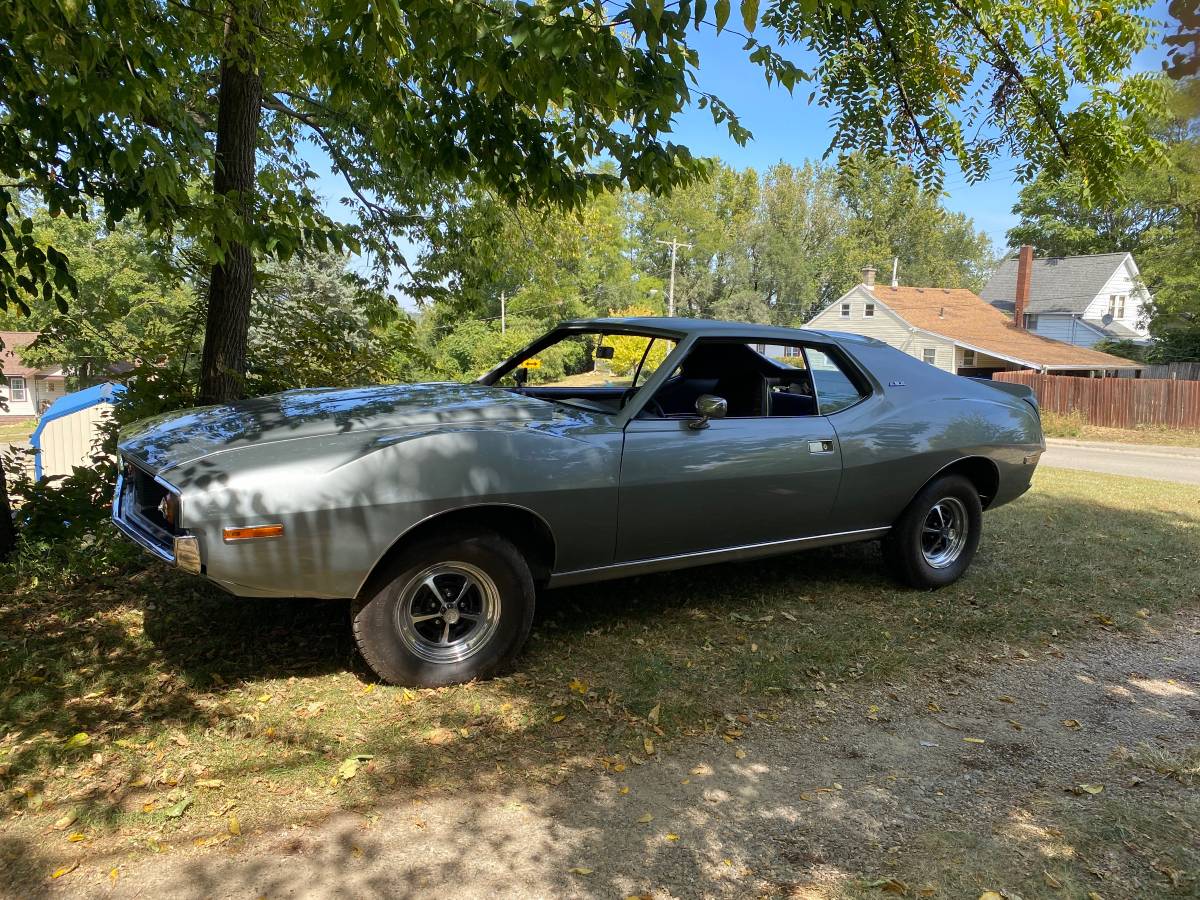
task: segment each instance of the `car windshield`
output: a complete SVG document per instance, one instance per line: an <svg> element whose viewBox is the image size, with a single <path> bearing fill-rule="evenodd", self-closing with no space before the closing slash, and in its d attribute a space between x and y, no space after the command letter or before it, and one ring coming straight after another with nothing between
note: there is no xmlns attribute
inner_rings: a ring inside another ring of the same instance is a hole
<svg viewBox="0 0 1200 900"><path fill-rule="evenodd" d="M498 387L567 390L575 388L591 391L612 388L625 390L641 386L658 368L674 348L677 341L666 337L597 330L568 332L552 343L522 354L516 362L490 383Z"/></svg>

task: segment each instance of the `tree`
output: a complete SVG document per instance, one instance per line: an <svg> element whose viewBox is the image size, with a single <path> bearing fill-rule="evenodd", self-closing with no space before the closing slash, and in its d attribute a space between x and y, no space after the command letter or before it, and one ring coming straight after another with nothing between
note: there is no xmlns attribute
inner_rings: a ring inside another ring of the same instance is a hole
<svg viewBox="0 0 1200 900"><path fill-rule="evenodd" d="M667 9L661 0L630 0L610 7L574 0L542 4L495 2L385 4L312 0L280 5L254 0L135 0L122 4L14 0L0 7L0 175L6 182L0 193L0 301L22 307L32 295L64 303L76 290L66 255L33 243L21 194L33 195L52 211L79 217L98 204L108 226L134 215L149 229L183 233L211 262L201 395L225 400L241 390L255 266L264 255L285 259L302 247L361 250L386 267L404 264L395 235L422 226L422 212L462 181L485 186L505 199L577 206L617 184L662 191L699 176L703 164L667 139L675 116L690 101L705 107L741 141L749 135L722 100L698 87L699 55L688 42L692 28L728 29L730 1L683 0ZM1012 0L870 0L861 4L742 0L740 39L768 79L789 89L811 79L814 99L833 110L834 151L908 154L928 185L951 159L972 179L985 177L991 158L1005 150L1019 159L1019 175L1079 173L1091 192L1101 195L1121 168L1156 151L1146 123L1160 103L1154 80L1141 74L1119 80L1150 31L1139 0L1043 4ZM315 195L305 146L318 146L348 184L350 222L332 219ZM758 36L765 33L813 52L815 70L801 72ZM587 168L598 157L614 161L611 173Z"/></svg>
<svg viewBox="0 0 1200 900"><path fill-rule="evenodd" d="M399 380L401 358L411 353L412 321L400 312L394 299L372 290L362 278L348 271L346 258L329 253L299 255L286 262L268 261L260 273L251 310L247 357L248 361L247 382L250 392L258 394L299 387L336 387L366 385Z"/></svg>
<svg viewBox="0 0 1200 900"><path fill-rule="evenodd" d="M35 211L32 237L40 247L55 246L70 258L79 293L66 311L42 297L30 298L28 317L18 317L15 311L0 315L0 326L40 331L42 336L34 346L21 349L22 360L35 367L62 364L80 387L110 378L114 364L158 359L198 345L199 335L183 336L180 330L194 330L195 291L185 283L178 268L180 262L137 227L124 223L107 230L95 217L88 220L49 216L43 211Z"/></svg>

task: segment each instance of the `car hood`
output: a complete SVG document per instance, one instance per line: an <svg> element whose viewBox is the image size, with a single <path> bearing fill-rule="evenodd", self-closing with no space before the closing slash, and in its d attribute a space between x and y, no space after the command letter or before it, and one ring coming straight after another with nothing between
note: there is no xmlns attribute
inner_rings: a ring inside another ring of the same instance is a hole
<svg viewBox="0 0 1200 900"><path fill-rule="evenodd" d="M268 443L357 432L478 423L542 422L555 416L555 407L547 402L480 384L437 383L344 389L299 389L227 405L203 407L149 418L122 429L120 451L138 459L156 473L221 452Z"/></svg>

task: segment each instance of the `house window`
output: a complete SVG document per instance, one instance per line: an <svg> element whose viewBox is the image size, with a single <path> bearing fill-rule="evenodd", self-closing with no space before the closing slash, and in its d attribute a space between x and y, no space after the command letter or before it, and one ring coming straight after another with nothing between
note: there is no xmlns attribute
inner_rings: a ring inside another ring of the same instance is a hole
<svg viewBox="0 0 1200 900"><path fill-rule="evenodd" d="M840 313L841 317L850 317L850 313L851 307L850 303L842 303L840 309Z"/></svg>
<svg viewBox="0 0 1200 900"><path fill-rule="evenodd" d="M8 380L10 399L14 402L25 402L28 400L26 378L18 376L10 376Z"/></svg>
<svg viewBox="0 0 1200 900"><path fill-rule="evenodd" d="M1025 314L1023 319L1024 323L1024 328L1027 330L1036 330L1038 325L1038 316L1035 314Z"/></svg>
<svg viewBox="0 0 1200 900"><path fill-rule="evenodd" d="M864 317L874 317L875 313L875 303L866 303L864 309Z"/></svg>
<svg viewBox="0 0 1200 900"><path fill-rule="evenodd" d="M977 364L975 351L971 350L963 350L962 365L965 367L975 367Z"/></svg>
<svg viewBox="0 0 1200 900"><path fill-rule="evenodd" d="M1110 295L1109 302L1109 313L1115 319L1124 319L1125 313L1126 295L1115 295Z"/></svg>
<svg viewBox="0 0 1200 900"><path fill-rule="evenodd" d="M783 349L783 356L786 358L794 358L802 356L802 350L799 346L791 345L785 345Z"/></svg>
<svg viewBox="0 0 1200 900"><path fill-rule="evenodd" d="M936 365L936 349L927 347L922 350L922 358L925 363L932 365Z"/></svg>

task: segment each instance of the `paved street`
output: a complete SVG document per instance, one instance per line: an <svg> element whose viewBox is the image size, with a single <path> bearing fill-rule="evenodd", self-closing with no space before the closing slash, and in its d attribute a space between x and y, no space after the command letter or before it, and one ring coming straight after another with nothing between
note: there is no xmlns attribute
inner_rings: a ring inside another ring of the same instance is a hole
<svg viewBox="0 0 1200 900"><path fill-rule="evenodd" d="M1076 469L1200 485L1200 448L1125 444L1057 439L1047 439L1047 450L1040 462L1045 466Z"/></svg>

